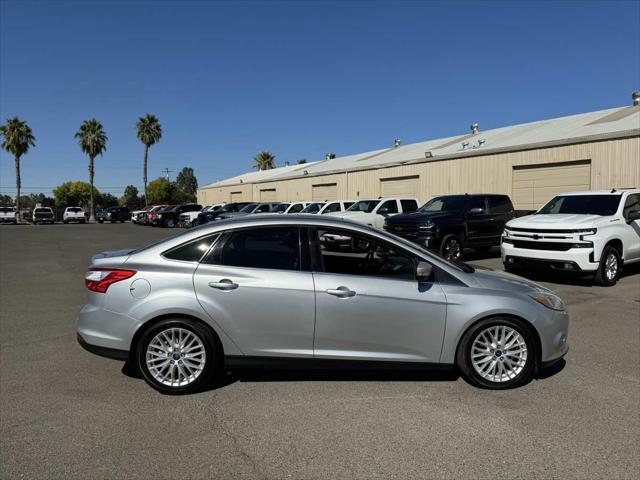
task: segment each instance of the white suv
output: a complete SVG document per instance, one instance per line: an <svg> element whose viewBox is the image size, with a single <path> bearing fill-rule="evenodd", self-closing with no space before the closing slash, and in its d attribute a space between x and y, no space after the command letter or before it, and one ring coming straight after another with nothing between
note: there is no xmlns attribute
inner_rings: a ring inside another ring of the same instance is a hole
<svg viewBox="0 0 640 480"><path fill-rule="evenodd" d="M420 207L416 198L395 197L390 198L382 198L366 200L361 200L354 203L344 212L329 213L328 215L339 217L361 223L381 229L384 227L386 217L402 213L409 213L414 212Z"/></svg>
<svg viewBox="0 0 640 480"><path fill-rule="evenodd" d="M81 207L67 207L63 214L63 223L67 224L67 223L75 221L81 223L85 223L86 221L85 213Z"/></svg>
<svg viewBox="0 0 640 480"><path fill-rule="evenodd" d="M502 259L507 270L515 270L519 268L542 266L558 271L593 274L596 283L606 286L614 285L618 280L623 265L640 261L640 189L593 191L564 193L557 196L534 214L514 219L507 223L502 238L501 249Z"/></svg>

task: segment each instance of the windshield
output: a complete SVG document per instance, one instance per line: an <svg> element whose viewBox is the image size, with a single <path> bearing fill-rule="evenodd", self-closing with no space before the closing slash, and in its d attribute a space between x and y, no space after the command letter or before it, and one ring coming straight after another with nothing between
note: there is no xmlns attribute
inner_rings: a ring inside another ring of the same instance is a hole
<svg viewBox="0 0 640 480"><path fill-rule="evenodd" d="M0 207L0 212L6 213L9 212L14 212L14 209L11 207Z"/></svg>
<svg viewBox="0 0 640 480"><path fill-rule="evenodd" d="M621 195L617 194L609 195L574 195L558 196L554 198L535 214L575 214L592 215L609 216L615 214L620 203Z"/></svg>
<svg viewBox="0 0 640 480"><path fill-rule="evenodd" d="M239 212L246 213L250 213L259 205L256 203L252 203L247 205L246 206L239 210Z"/></svg>
<svg viewBox="0 0 640 480"><path fill-rule="evenodd" d="M347 211L356 211L368 213L374 212L373 211L380 202L380 200L363 200L355 203L350 207L349 207Z"/></svg>
<svg viewBox="0 0 640 480"><path fill-rule="evenodd" d="M66 209L68 210L66 211L71 212L81 212L82 210L81 208L77 207L70 207Z"/></svg>
<svg viewBox="0 0 640 480"><path fill-rule="evenodd" d="M449 196L435 197L422 206L418 211L424 213L454 212L459 212L463 210L465 206L467 198L461 195L462 196Z"/></svg>
<svg viewBox="0 0 640 480"><path fill-rule="evenodd" d="M36 208L35 211L35 213L50 213L52 212L50 208Z"/></svg>
<svg viewBox="0 0 640 480"><path fill-rule="evenodd" d="M320 209L324 206L324 202L319 202L321 203L313 203L304 208L301 212L302 213L309 213L313 214L318 213Z"/></svg>
<svg viewBox="0 0 640 480"><path fill-rule="evenodd" d="M290 204L286 203L280 203L272 208L271 212L274 213L281 213L286 211Z"/></svg>

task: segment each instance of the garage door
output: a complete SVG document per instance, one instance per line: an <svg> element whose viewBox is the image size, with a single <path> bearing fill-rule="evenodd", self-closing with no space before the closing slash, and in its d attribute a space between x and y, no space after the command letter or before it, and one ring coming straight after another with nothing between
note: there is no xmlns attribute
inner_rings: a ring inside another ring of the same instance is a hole
<svg viewBox="0 0 640 480"><path fill-rule="evenodd" d="M261 189L260 192L260 201L263 202L275 202L276 200L276 189Z"/></svg>
<svg viewBox="0 0 640 480"><path fill-rule="evenodd" d="M515 208L519 210L536 210L541 207L557 194L570 191L587 190L591 189L591 162L587 161L571 162L531 166L516 166L513 171L512 198Z"/></svg>
<svg viewBox="0 0 640 480"><path fill-rule="evenodd" d="M380 188L381 196L385 197L392 196L403 196L418 197L419 189L419 176L411 176L388 178L380 179Z"/></svg>
<svg viewBox="0 0 640 480"><path fill-rule="evenodd" d="M329 184L322 184L312 185L312 200L314 201L337 200L337 183L331 183Z"/></svg>
<svg viewBox="0 0 640 480"><path fill-rule="evenodd" d="M230 192L230 200L232 203L235 202L241 202L242 200L242 192Z"/></svg>

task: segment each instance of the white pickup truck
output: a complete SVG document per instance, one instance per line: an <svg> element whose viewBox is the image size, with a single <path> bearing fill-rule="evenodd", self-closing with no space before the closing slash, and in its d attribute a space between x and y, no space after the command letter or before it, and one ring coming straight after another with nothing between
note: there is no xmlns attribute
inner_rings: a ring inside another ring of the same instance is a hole
<svg viewBox="0 0 640 480"><path fill-rule="evenodd" d="M522 268L543 267L558 271L593 275L596 283L605 286L615 285L620 275L623 265L640 262L640 189L613 190L563 193L557 196L534 214L514 219L506 223L501 244L501 254L506 270L516 271Z"/></svg>
<svg viewBox="0 0 640 480"><path fill-rule="evenodd" d="M340 211L333 213L328 213L328 215L350 220L368 225L379 229L383 229L386 217L402 213L409 213L414 212L419 208L419 204L416 198L391 197L366 200L361 200L354 203L345 211Z"/></svg>
<svg viewBox="0 0 640 480"><path fill-rule="evenodd" d="M14 207L10 207L2 206L0 208L0 223L10 223L17 224L17 215Z"/></svg>
<svg viewBox="0 0 640 480"><path fill-rule="evenodd" d="M63 216L63 223L75 222L86 223L86 219L84 210L80 207L66 207Z"/></svg>

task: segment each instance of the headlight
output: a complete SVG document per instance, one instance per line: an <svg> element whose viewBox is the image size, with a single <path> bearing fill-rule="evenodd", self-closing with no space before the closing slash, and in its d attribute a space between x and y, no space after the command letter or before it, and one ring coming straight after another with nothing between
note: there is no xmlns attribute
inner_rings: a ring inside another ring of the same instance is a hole
<svg viewBox="0 0 640 480"><path fill-rule="evenodd" d="M565 310L565 305L563 301L559 297L554 294L550 292L543 292L541 291L534 295L531 295L531 298L549 309L561 311Z"/></svg>
<svg viewBox="0 0 640 480"><path fill-rule="evenodd" d="M578 233L584 236L585 235L595 235L597 232L597 228L590 228L586 229L582 229L574 230L574 233Z"/></svg>
<svg viewBox="0 0 640 480"><path fill-rule="evenodd" d="M158 214L158 219L160 219L164 216L162 214Z"/></svg>
<svg viewBox="0 0 640 480"><path fill-rule="evenodd" d="M418 229L422 231L426 230L430 230L434 228L435 227L435 223L431 221L426 221L426 222L420 225L419 225Z"/></svg>

